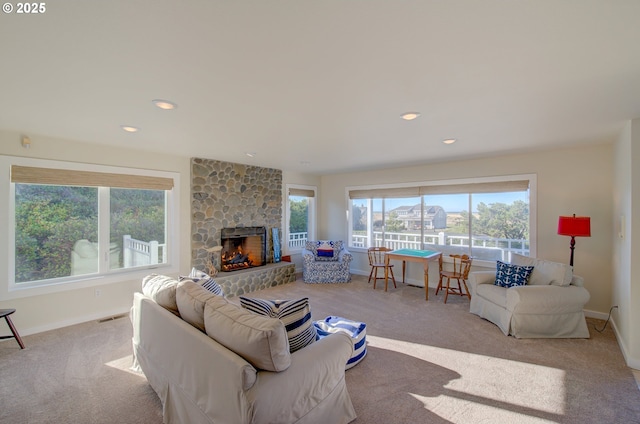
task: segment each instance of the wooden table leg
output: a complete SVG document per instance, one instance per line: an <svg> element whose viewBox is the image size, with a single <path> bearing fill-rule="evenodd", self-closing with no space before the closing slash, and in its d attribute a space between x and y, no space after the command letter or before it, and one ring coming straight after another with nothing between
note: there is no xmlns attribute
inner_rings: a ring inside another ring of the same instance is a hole
<svg viewBox="0 0 640 424"><path fill-rule="evenodd" d="M406 262L404 259L402 262L402 273L403 277L402 279L402 283L405 284L405 274L406 266Z"/></svg>
<svg viewBox="0 0 640 424"><path fill-rule="evenodd" d="M425 295L425 299L427 302L429 297L428 288L428 282L429 278L428 274L429 264L429 260L425 258L424 263L424 275Z"/></svg>

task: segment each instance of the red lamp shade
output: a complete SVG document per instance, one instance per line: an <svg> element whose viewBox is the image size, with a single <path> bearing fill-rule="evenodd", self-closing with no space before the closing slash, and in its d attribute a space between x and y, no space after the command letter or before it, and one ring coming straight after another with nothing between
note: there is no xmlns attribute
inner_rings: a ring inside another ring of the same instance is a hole
<svg viewBox="0 0 640 424"><path fill-rule="evenodd" d="M590 237L590 217L575 216L575 214L572 216L560 216L558 222L558 234L561 235L577 237Z"/></svg>
<svg viewBox="0 0 640 424"><path fill-rule="evenodd" d="M571 252L570 261L570 266L573 266L575 243L575 237L590 237L590 217L577 217L574 213L573 216L560 216L558 222L558 235L571 236L570 247Z"/></svg>

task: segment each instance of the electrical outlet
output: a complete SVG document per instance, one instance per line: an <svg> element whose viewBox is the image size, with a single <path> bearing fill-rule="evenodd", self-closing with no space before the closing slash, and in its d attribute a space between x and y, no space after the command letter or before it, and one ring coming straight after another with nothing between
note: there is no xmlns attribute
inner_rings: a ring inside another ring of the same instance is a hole
<svg viewBox="0 0 640 424"><path fill-rule="evenodd" d="M96 297L101 297L102 292L101 291L100 289L95 289L95 297L98 298Z"/></svg>

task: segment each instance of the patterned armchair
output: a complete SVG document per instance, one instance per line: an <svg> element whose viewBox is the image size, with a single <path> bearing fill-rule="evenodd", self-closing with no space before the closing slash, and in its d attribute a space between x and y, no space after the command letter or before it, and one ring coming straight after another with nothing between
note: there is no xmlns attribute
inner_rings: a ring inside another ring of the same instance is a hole
<svg viewBox="0 0 640 424"><path fill-rule="evenodd" d="M343 283L351 281L350 264L353 258L352 254L344 247L343 241L327 241L307 241L305 247L302 251L303 265L303 281L306 283Z"/></svg>

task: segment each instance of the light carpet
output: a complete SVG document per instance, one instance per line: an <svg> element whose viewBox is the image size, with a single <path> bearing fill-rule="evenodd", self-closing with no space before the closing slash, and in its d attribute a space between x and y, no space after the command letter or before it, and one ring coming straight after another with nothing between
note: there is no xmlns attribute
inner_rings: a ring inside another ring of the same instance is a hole
<svg viewBox="0 0 640 424"><path fill-rule="evenodd" d="M594 331L594 325L603 326L603 321L588 320L591 339L518 339L504 336L496 326L468 312L468 299L451 295L446 305L442 297L430 289L430 300L425 302L423 288L401 285L385 293L379 284L375 291L365 277L355 276L349 284L305 284L299 281L246 295L268 299L287 299L309 297L314 320L335 315L367 323L368 355L362 362L346 372L347 385L358 416L356 424L426 423L640 423L640 393L630 370L626 365L610 327L602 333ZM100 323L91 322L26 337L27 350L21 351L13 340L0 343L0 423L161 423L161 404L143 376L131 372L131 327L128 316Z"/></svg>

